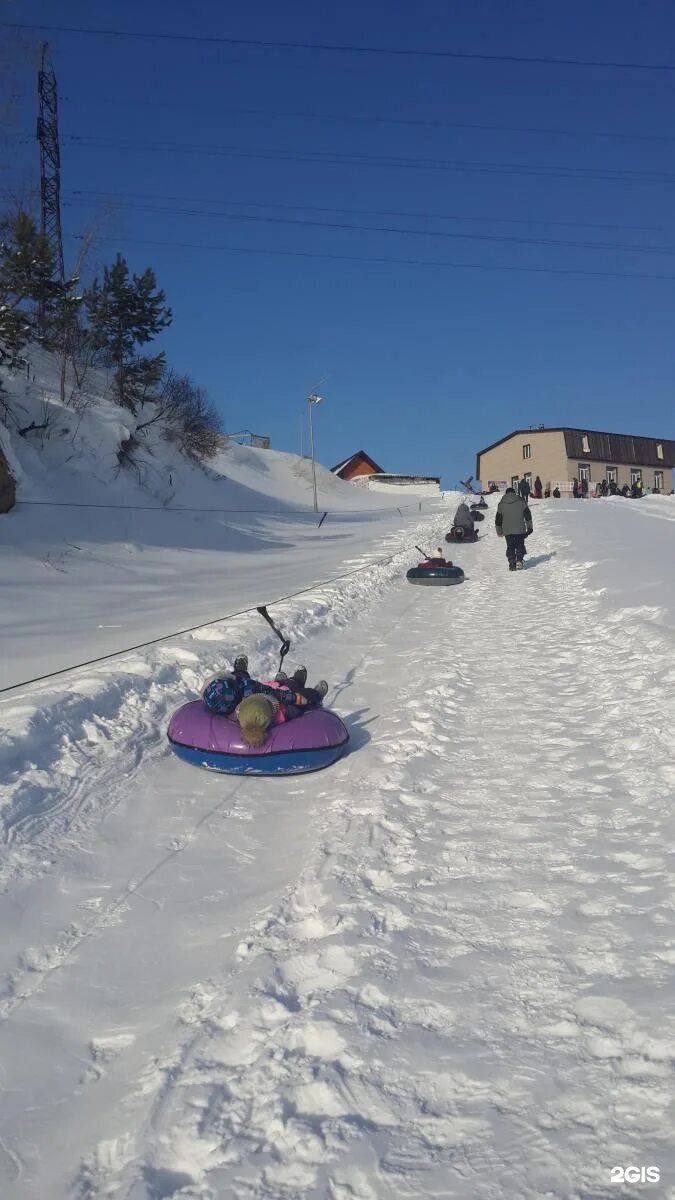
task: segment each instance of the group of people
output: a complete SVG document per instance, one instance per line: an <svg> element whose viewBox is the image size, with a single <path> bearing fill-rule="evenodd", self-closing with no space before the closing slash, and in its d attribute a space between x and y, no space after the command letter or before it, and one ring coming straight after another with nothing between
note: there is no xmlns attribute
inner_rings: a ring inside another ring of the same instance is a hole
<svg viewBox="0 0 675 1200"><path fill-rule="evenodd" d="M620 496L634 498L641 498L644 493L644 487L641 479L635 480L630 487L627 483L621 488L618 487L618 483L613 479L608 482L607 479L603 479L596 487L596 496L602 497L613 496ZM574 479L573 490L573 496L578 496L580 491L574 492L574 486L578 482ZM588 489L588 485L586 481L582 481L586 486L586 491L583 495L587 495Z"/></svg>
<svg viewBox="0 0 675 1200"><path fill-rule="evenodd" d="M537 475L532 486L528 477L524 475L518 485L518 493L523 501L527 504L531 494L534 499L543 499L543 486L541 478Z"/></svg>

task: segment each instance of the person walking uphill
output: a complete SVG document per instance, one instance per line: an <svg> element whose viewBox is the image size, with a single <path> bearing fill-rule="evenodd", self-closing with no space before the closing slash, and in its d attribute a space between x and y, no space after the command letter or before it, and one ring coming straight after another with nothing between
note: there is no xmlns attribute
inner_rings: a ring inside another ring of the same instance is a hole
<svg viewBox="0 0 675 1200"><path fill-rule="evenodd" d="M509 487L500 501L496 512L495 525L497 535L506 537L506 554L510 570L522 569L525 552L525 540L532 532L533 528L531 512L525 500Z"/></svg>
<svg viewBox="0 0 675 1200"><path fill-rule="evenodd" d="M531 491L531 486L528 478L523 476L518 485L518 493L526 505L528 502Z"/></svg>

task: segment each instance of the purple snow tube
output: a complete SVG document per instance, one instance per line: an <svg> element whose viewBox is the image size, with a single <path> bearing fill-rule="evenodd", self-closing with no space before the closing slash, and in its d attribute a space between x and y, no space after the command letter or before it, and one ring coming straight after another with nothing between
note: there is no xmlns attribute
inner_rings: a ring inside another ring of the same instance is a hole
<svg viewBox="0 0 675 1200"><path fill-rule="evenodd" d="M192 764L224 773L266 775L306 773L324 768L335 762L345 751L350 737L342 720L332 711L323 708L313 709L297 718L272 727L267 741L261 747L250 747L243 741L237 721L210 712L201 700L186 703L173 714L168 729L168 738L172 749L179 757Z"/></svg>

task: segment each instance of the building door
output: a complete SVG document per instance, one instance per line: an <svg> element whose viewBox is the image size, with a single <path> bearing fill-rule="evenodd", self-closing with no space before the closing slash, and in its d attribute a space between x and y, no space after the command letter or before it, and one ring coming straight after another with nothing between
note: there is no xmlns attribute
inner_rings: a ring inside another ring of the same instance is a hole
<svg viewBox="0 0 675 1200"><path fill-rule="evenodd" d="M642 477L642 472L640 468L631 468L631 486L641 481Z"/></svg>
<svg viewBox="0 0 675 1200"><path fill-rule="evenodd" d="M655 470L654 475L654 491L663 491L663 480L664 476L663 471L659 470Z"/></svg>
<svg viewBox="0 0 675 1200"><path fill-rule="evenodd" d="M511 485L517 492L519 481L519 475L515 475L511 477Z"/></svg>
<svg viewBox="0 0 675 1200"><path fill-rule="evenodd" d="M608 484L614 483L615 485L618 481L618 471L617 467L612 467L608 466L606 469L606 478Z"/></svg>
<svg viewBox="0 0 675 1200"><path fill-rule="evenodd" d="M578 465L578 478L580 482L587 481L585 482L590 482L590 464L583 463Z"/></svg>

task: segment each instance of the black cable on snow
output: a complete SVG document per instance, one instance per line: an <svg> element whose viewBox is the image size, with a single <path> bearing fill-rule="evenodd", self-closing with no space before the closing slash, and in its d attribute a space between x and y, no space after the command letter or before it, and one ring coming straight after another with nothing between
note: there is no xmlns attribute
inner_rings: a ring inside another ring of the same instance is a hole
<svg viewBox="0 0 675 1200"><path fill-rule="evenodd" d="M9 693L28 686L65 675L75 671L99 664L151 646L160 644L219 623L223 623L238 617L260 611L260 606L251 606L208 621L130 646L51 672L0 688L0 695ZM391 554L325 580L316 582L294 592L277 598L269 603L276 605L339 581L373 567L393 561L396 555Z"/></svg>

